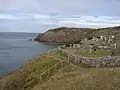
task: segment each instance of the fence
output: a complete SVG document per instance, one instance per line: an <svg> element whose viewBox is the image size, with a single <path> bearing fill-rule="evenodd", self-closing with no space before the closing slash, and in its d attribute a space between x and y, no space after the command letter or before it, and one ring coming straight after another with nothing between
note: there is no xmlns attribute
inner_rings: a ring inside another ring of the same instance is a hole
<svg viewBox="0 0 120 90"><path fill-rule="evenodd" d="M58 69L68 63L63 61L65 60L63 60L57 59L61 62L59 62L48 69L46 70L42 73L41 74L39 78L41 82L43 82L47 80L48 80L49 77L58 70Z"/></svg>

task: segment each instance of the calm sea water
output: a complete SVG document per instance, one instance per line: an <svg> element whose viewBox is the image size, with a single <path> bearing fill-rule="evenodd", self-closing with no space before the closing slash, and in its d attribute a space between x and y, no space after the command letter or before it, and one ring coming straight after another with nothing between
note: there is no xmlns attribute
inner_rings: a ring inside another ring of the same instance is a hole
<svg viewBox="0 0 120 90"><path fill-rule="evenodd" d="M37 34L33 33L0 33L0 76L1 76L5 75L13 71L18 69L21 65L22 64L28 60L35 57L40 55L44 52L48 51L50 49L57 47L57 45L49 45L33 41L29 41L29 39L33 39Z"/></svg>

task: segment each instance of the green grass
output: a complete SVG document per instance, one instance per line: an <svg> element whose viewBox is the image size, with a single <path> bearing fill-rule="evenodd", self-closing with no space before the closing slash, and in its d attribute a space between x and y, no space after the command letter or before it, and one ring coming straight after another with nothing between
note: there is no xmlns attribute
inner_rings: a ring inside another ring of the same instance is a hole
<svg viewBox="0 0 120 90"><path fill-rule="evenodd" d="M91 53L86 52L88 53L84 53L84 56L89 57L96 58L96 57L109 56L110 55L110 51L106 50L98 50Z"/></svg>

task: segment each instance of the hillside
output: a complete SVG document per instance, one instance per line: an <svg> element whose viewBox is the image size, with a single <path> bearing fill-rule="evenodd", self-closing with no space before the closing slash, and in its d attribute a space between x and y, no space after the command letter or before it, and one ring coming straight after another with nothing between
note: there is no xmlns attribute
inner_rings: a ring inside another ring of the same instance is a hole
<svg viewBox="0 0 120 90"><path fill-rule="evenodd" d="M59 58L60 59L66 61L66 56L60 52L52 51L50 52L44 53L43 55L37 58L31 60L26 63L17 71L12 73L7 76L3 77L0 81L0 90L119 90L120 88L120 69L119 67L113 68L92 68L81 65L77 65L70 63L65 63L61 66L57 67L57 70L53 69L50 70L51 74L45 74L43 79L40 79L40 75L48 69L60 61Z"/></svg>
<svg viewBox="0 0 120 90"><path fill-rule="evenodd" d="M63 27L61 28L51 29L44 33L39 34L35 39L37 41L51 43L58 43L56 44L61 43L59 44L64 43L69 43L73 42L74 43L78 42L86 36L86 34L90 33L94 31L93 29L89 29L77 28L69 28Z"/></svg>
<svg viewBox="0 0 120 90"><path fill-rule="evenodd" d="M116 27L102 28L98 29L84 28L74 28L60 27L62 28L51 29L44 33L39 34L35 39L37 41L51 43L68 43L66 44L70 43L74 43L78 42L84 38L87 37L89 38L93 36L94 35L98 37L100 37L102 35L108 35L106 36L111 35L115 35L119 42L120 34L119 35L120 31L120 27Z"/></svg>

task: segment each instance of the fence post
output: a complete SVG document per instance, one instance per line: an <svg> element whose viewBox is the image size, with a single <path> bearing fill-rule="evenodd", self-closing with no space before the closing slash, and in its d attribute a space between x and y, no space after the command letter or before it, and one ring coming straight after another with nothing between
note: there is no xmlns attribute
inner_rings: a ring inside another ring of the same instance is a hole
<svg viewBox="0 0 120 90"><path fill-rule="evenodd" d="M77 64L77 55L75 55L74 63Z"/></svg>
<svg viewBox="0 0 120 90"><path fill-rule="evenodd" d="M55 65L55 70L57 70L57 65Z"/></svg>
<svg viewBox="0 0 120 90"><path fill-rule="evenodd" d="M69 54L68 56L68 63L69 61Z"/></svg>
<svg viewBox="0 0 120 90"><path fill-rule="evenodd" d="M50 68L48 71L48 75L52 74L50 72Z"/></svg>
<svg viewBox="0 0 120 90"><path fill-rule="evenodd" d="M42 75L40 75L40 81L42 81Z"/></svg>
<svg viewBox="0 0 120 90"><path fill-rule="evenodd" d="M71 62L71 58L70 60L71 56L68 56L68 62Z"/></svg>

